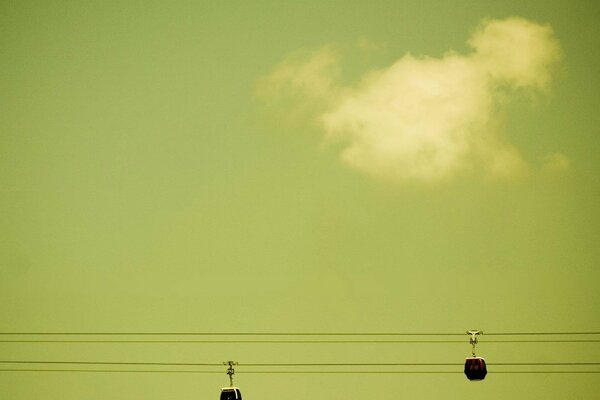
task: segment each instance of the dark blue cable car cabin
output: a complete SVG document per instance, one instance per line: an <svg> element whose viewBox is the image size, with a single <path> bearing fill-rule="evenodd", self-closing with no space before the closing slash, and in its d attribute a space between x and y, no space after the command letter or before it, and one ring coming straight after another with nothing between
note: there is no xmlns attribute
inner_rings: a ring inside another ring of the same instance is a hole
<svg viewBox="0 0 600 400"><path fill-rule="evenodd" d="M241 392L240 392L239 388L235 387L229 387L227 388L223 388L221 392L220 400L242 400Z"/></svg>
<svg viewBox="0 0 600 400"><path fill-rule="evenodd" d="M483 380L487 374L487 370L486 366L485 359L481 357L468 357L465 361L464 373L470 381L477 380Z"/></svg>

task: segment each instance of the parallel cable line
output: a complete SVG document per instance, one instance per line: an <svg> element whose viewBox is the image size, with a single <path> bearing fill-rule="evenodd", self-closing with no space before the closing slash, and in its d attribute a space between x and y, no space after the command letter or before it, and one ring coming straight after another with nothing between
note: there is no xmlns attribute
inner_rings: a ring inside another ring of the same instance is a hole
<svg viewBox="0 0 600 400"><path fill-rule="evenodd" d="M350 332L0 332L0 335L43 335L96 336L464 336L464 333L437 333L427 332L423 333L381 332L358 332L354 333Z"/></svg>
<svg viewBox="0 0 600 400"><path fill-rule="evenodd" d="M489 374L595 374L600 373L600 370L594 371L596 370L582 370L576 371L578 370L568 371L554 371L550 370L546 371L529 371L526 370L522 371L488 371Z"/></svg>
<svg viewBox="0 0 600 400"><path fill-rule="evenodd" d="M79 365L133 365L142 366L140 365L149 366L219 366L223 366L223 363L191 363L169 362L119 362L97 361L48 361L26 360L0 360L0 364L39 364L72 365L76 364Z"/></svg>
<svg viewBox="0 0 600 400"><path fill-rule="evenodd" d="M562 335L600 335L600 332L590 331L583 331L581 332L505 332L493 333L495 332L488 333L486 332L482 335L487 336L547 336L551 335L555 336Z"/></svg>
<svg viewBox="0 0 600 400"><path fill-rule="evenodd" d="M225 344L234 343L268 343L296 343L300 344L305 343L465 343L465 340L370 340L366 339L346 340L329 340L325 339L321 340L317 339L297 340L292 339L286 340L270 339L260 340L256 339L246 340L233 339L229 340L219 340L215 339L201 340L175 339L151 339L147 340L141 339L0 339L0 343L221 343Z"/></svg>
<svg viewBox="0 0 600 400"><path fill-rule="evenodd" d="M358 366L363 367L368 366L372 367L403 366L462 366L464 363L386 363L381 362L377 363L238 363L238 367L356 367ZM194 363L172 362L124 362L102 361L65 361L43 360L0 360L0 364L54 364L63 365L67 364L92 365L129 365L162 366L223 366L223 363ZM583 366L600 365L600 362L501 362L489 363L488 361L487 365L492 366Z"/></svg>
<svg viewBox="0 0 600 400"><path fill-rule="evenodd" d="M134 340L99 340L91 339L87 340L53 339L48 340L42 339L26 339L22 340L0 340L0 343L188 343L211 344L341 344L375 344L414 343L465 343L465 341L453 340Z"/></svg>
<svg viewBox="0 0 600 400"><path fill-rule="evenodd" d="M466 333L450 332L0 332L0 335L41 336L464 336ZM537 336L586 335L600 335L600 331L565 331L562 332L484 332L484 336Z"/></svg>
<svg viewBox="0 0 600 400"><path fill-rule="evenodd" d="M600 365L600 362L514 362L510 363L496 362L488 362L487 365L490 366L583 366L596 365Z"/></svg>
<svg viewBox="0 0 600 400"><path fill-rule="evenodd" d="M129 370L121 369L123 370L113 369L26 369L8 368L6 369L0 369L0 372L55 372L80 373L78 372L87 373L183 373L192 374L190 373L199 374L222 374L224 373L221 371L181 370Z"/></svg>
<svg viewBox="0 0 600 400"><path fill-rule="evenodd" d="M11 368L9 369L0 369L0 372L18 372L79 373L167 373L198 374L223 374L223 371L183 370L153 370L95 369L23 369ZM462 374L462 371L332 371L328 370L318 371L272 371L262 370L260 371L248 371L244 374L355 374L450 374ZM600 373L600 370L577 370L567 371L563 370L559 371L530 371L524 370L522 371L490 371L489 374L595 374Z"/></svg>
<svg viewBox="0 0 600 400"><path fill-rule="evenodd" d="M242 374L463 374L463 370L457 371L413 371L409 370L395 371L386 370L380 371L358 371L354 370L334 371L329 370L313 371L306 370L304 371L274 371L262 370L260 371L246 371ZM519 371L488 371L488 374L507 374L536 373L540 374L549 373L559 373L563 374L576 373L582 373L591 374L600 373L600 370L592 370L554 371L550 370L544 371L533 371L521 370Z"/></svg>
<svg viewBox="0 0 600 400"><path fill-rule="evenodd" d="M164 340L110 339L106 340L96 339L5 339L0 339L0 343L77 343L105 343L124 344L128 343L139 344L438 344L457 343L464 344L466 340ZM479 344L492 343L600 343L600 339L519 339L489 340L481 339Z"/></svg>

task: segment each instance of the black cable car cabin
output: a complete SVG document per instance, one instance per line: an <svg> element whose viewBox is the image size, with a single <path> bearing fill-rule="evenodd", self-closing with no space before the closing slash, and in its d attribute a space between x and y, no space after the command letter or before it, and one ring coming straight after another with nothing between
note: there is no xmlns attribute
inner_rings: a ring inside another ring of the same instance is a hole
<svg viewBox="0 0 600 400"><path fill-rule="evenodd" d="M223 388L221 392L220 400L242 400L241 392L240 392L239 388L235 387L229 387L227 388Z"/></svg>
<svg viewBox="0 0 600 400"><path fill-rule="evenodd" d="M464 372L468 379L472 381L475 380L483 380L487 374L487 370L486 366L485 359L481 357L466 357Z"/></svg>

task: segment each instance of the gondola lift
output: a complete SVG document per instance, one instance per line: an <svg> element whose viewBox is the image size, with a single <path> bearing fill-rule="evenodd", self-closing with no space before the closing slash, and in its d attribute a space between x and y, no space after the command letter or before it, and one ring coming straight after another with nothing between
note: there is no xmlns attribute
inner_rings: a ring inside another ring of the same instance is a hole
<svg viewBox="0 0 600 400"><path fill-rule="evenodd" d="M239 388L233 386L233 376L235 372L234 365L237 365L237 362L232 361L228 361L223 364L228 366L227 372L226 372L229 377L230 383L230 387L222 388L221 391L220 400L242 400L241 392Z"/></svg>
<svg viewBox="0 0 600 400"><path fill-rule="evenodd" d="M483 380L487 374L487 370L485 360L483 357L477 357L475 353L475 346L478 342L477 336L484 333L482 331L474 330L470 330L466 333L471 336L469 342L472 346L472 357L466 357L465 362L464 373L469 380L474 381Z"/></svg>

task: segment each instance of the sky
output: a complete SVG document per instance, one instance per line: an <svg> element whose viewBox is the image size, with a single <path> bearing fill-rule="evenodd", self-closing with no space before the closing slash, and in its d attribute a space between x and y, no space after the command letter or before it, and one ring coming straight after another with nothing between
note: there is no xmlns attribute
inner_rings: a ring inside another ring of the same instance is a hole
<svg viewBox="0 0 600 400"><path fill-rule="evenodd" d="M311 1L197 2L177 1L0 2L0 332L464 332L469 329L484 330L476 352L490 362L600 362L599 343L494 343L484 332L600 332L598 281L600 254L599 105L600 95L600 5L593 1ZM246 399L374 399L399 395L421 399L596 398L600 385L597 374L493 374L493 367L485 381L472 384L458 374L245 374L245 363L459 363L471 353L467 335L463 343L413 344L0 343L1 360L219 363L230 359L241 362L234 379ZM228 379L224 374L0 372L0 397L10 399L216 399Z"/></svg>

